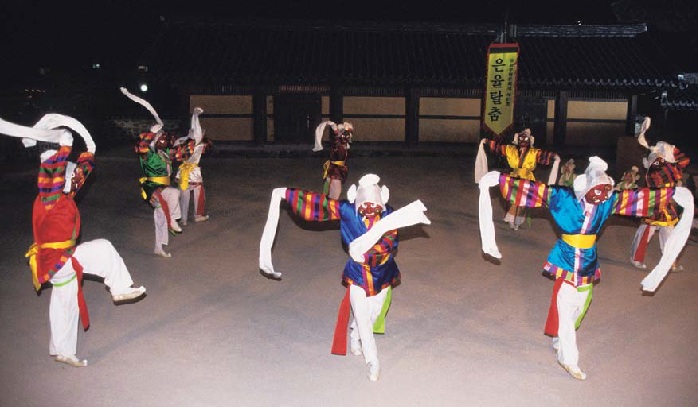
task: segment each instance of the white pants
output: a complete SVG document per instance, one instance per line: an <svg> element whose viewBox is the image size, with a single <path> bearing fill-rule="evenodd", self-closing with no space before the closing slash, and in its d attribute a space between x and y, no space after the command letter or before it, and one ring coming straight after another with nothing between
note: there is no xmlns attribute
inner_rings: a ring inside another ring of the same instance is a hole
<svg viewBox="0 0 698 407"><path fill-rule="evenodd" d="M188 222L190 199L193 192L194 204L194 216L205 216L205 195L204 188L202 183L193 183L190 181L187 189L181 191L180 200L181 217L183 225Z"/></svg>
<svg viewBox="0 0 698 407"><path fill-rule="evenodd" d="M659 237L660 251L663 252L664 246L670 234L673 230L675 226L659 226L649 225L643 222L641 223L636 232L632 243L630 255L631 259L644 263L644 253L640 259L635 259L637 250L639 249L646 251L648 245L657 230L659 233ZM649 229L646 239L643 239L643 235L648 227Z"/></svg>
<svg viewBox="0 0 698 407"><path fill-rule="evenodd" d="M526 212L524 207L520 207L511 205L508 210L505 216L504 221L508 223L513 223L517 226L521 226L524 222L526 218Z"/></svg>
<svg viewBox="0 0 698 407"><path fill-rule="evenodd" d="M330 178L329 181L329 187L328 196L332 199L338 200L340 198L342 190L342 182L340 179Z"/></svg>
<svg viewBox="0 0 698 407"><path fill-rule="evenodd" d="M384 289L378 294L368 298L365 291L361 287L354 285L350 285L350 299L353 317L350 327L350 343L355 346L360 342L362 352L367 363L371 362L378 363L377 349L373 333L373 326L382 309L388 290Z"/></svg>
<svg viewBox="0 0 698 407"><path fill-rule="evenodd" d="M49 355L76 355L79 314L77 295L78 289L78 278L73 278L75 274L70 258L49 282L53 284L59 284L69 281L66 285L52 287L49 309L49 317L51 336L49 347ZM126 293L133 283L130 275L121 257L111 243L104 239L98 239L78 245L73 255L83 267L83 273L98 276L104 278L104 282L110 289L112 296Z"/></svg>
<svg viewBox="0 0 698 407"><path fill-rule="evenodd" d="M167 245L169 241L169 226L167 222L167 218L163 210L162 205L158 203L154 210L155 242L155 250L160 250L163 245ZM180 201L180 191L178 188L166 187L161 190L161 195L169 210L170 221L176 224L176 219L181 218Z"/></svg>
<svg viewBox="0 0 698 407"><path fill-rule="evenodd" d="M574 367L578 367L579 355L576 339L576 331L575 324L577 320L584 308L587 298L591 290L581 291L569 284L563 282L557 295L557 304L559 321L558 330L558 344L557 357L560 362L568 366Z"/></svg>

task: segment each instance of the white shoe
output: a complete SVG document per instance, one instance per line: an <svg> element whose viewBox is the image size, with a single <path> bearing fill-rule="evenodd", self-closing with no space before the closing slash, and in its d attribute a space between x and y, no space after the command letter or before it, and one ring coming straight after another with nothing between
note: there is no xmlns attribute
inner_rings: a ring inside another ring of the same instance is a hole
<svg viewBox="0 0 698 407"><path fill-rule="evenodd" d="M167 252L166 252L162 249L156 249L153 253L164 258L170 258L171 256L171 254Z"/></svg>
<svg viewBox="0 0 698 407"><path fill-rule="evenodd" d="M121 294L112 295L113 301L116 303L136 299L142 296L146 291L145 287L142 286L137 288L129 288L129 290Z"/></svg>
<svg viewBox="0 0 698 407"><path fill-rule="evenodd" d="M646 269L647 267L644 263L631 259L631 264L637 268L642 269Z"/></svg>
<svg viewBox="0 0 698 407"><path fill-rule="evenodd" d="M80 360L74 355L70 355L66 356L62 355L56 355L55 360L57 362L64 363L74 367L86 367L88 364L87 360Z"/></svg>
<svg viewBox="0 0 698 407"><path fill-rule="evenodd" d="M552 347L555 352L558 352L560 348L559 341L559 337L553 337L552 340Z"/></svg>
<svg viewBox="0 0 698 407"><path fill-rule="evenodd" d="M671 268L671 272L680 272L684 270L684 267L682 265L678 265L674 264Z"/></svg>
<svg viewBox="0 0 698 407"><path fill-rule="evenodd" d="M170 230L175 233L181 233L182 231L181 227L179 225L176 221L172 221L170 224Z"/></svg>
<svg viewBox="0 0 698 407"><path fill-rule="evenodd" d="M578 380L583 381L586 379L586 375L579 367L575 366L570 366L558 361L559 365L564 369L574 378Z"/></svg>
<svg viewBox="0 0 698 407"><path fill-rule="evenodd" d="M380 372L380 366L378 362L374 362L370 362L368 363L369 369L369 380L372 381L378 381Z"/></svg>
<svg viewBox="0 0 698 407"><path fill-rule="evenodd" d="M508 222L510 227L510 229L514 230L518 230L518 226L513 222Z"/></svg>
<svg viewBox="0 0 698 407"><path fill-rule="evenodd" d="M194 222L201 222L205 221L209 219L209 215L196 215L194 220L196 221Z"/></svg>

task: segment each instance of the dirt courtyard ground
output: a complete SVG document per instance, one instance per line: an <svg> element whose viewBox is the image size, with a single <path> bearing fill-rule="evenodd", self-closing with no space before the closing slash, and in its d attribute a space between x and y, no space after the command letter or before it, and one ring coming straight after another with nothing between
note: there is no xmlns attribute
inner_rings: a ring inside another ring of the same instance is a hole
<svg viewBox="0 0 698 407"><path fill-rule="evenodd" d="M205 157L202 161L210 221L185 225L183 234L170 238L171 259L154 257L152 211L140 199L137 180L140 175L136 158L127 147L99 154L93 178L78 200L83 222L82 241L109 238L125 260L136 284L147 286L147 297L138 303L115 306L102 283L92 278L83 284L93 326L79 335L78 356L90 360L87 368L74 368L54 362L48 354L50 287L35 295L24 254L31 241L31 208L35 193L35 169L0 174L0 206L5 219L0 239L0 324L1 373L0 406L391 406L698 406L698 299L698 243L690 240L680 260L686 271L670 274L654 296L641 295L640 282L646 273L629 265L629 247L639 220L614 216L599 238L602 279L594 291L593 303L578 333L581 366L588 375L586 382L576 381L557 365L550 338L542 335L552 284L540 271L557 234L544 209L532 211L532 221L520 231L511 231L502 221L503 207L493 188L492 197L498 244L504 256L499 265L488 261L481 255L472 157L450 155L427 157L350 157L348 185L367 172L375 172L390 189L392 207L399 208L418 198L426 205L432 224L401 230L398 263L402 272L402 285L395 289L384 335L376 337L382 368L379 382L369 382L362 358L329 354L338 305L344 292L339 279L347 254L342 251L337 224L307 224L282 211L273 256L275 267L284 273L282 281L267 280L258 270L259 245L272 188L285 186L321 190L320 172L325 155L281 158ZM659 249L656 237L648 249L648 265L659 261Z"/></svg>

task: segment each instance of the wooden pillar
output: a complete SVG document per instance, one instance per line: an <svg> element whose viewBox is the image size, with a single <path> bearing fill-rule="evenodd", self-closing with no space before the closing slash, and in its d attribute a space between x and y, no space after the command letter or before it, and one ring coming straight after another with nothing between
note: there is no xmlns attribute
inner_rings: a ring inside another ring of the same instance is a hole
<svg viewBox="0 0 698 407"><path fill-rule="evenodd" d="M253 95L253 136L255 144L265 144L267 141L267 135L268 131L267 126L267 106L266 99L267 95L264 88L255 88Z"/></svg>
<svg viewBox="0 0 698 407"><path fill-rule="evenodd" d="M329 111L330 115L330 120L336 123L343 123L343 87L340 85L333 84L330 89Z"/></svg>
<svg viewBox="0 0 698 407"><path fill-rule="evenodd" d="M628 106L626 119L625 136L635 136L635 125L637 112L638 100L638 95L631 95L628 99Z"/></svg>
<svg viewBox="0 0 698 407"><path fill-rule="evenodd" d="M564 147L566 136L566 128L568 108L569 93L566 91L560 91L556 97L555 101L554 114L553 143L555 148L559 148Z"/></svg>
<svg viewBox="0 0 698 407"><path fill-rule="evenodd" d="M419 141L419 121L420 99L420 94L419 89L410 87L406 89L405 96L405 107L406 111L405 120L405 141L408 146L416 145Z"/></svg>

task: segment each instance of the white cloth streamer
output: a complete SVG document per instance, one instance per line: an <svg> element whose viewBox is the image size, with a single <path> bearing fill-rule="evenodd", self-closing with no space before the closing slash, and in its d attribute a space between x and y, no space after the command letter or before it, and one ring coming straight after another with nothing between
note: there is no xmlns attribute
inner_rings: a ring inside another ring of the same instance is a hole
<svg viewBox="0 0 698 407"><path fill-rule="evenodd" d="M495 258L501 259L502 255L497 246L495 238L495 229L492 217L492 209L489 188L498 185L500 174L498 171L491 171L481 177L479 184L480 193L479 196L479 225L482 248L483 252L490 255Z"/></svg>
<svg viewBox="0 0 698 407"><path fill-rule="evenodd" d="M655 292L659 285L667 275L672 265L685 245L691 230L691 226L694 214L694 198L690 191L684 187L676 187L674 195L674 201L684 209L680 219L669 236L664 246L662 256L659 262L649 274L642 280L641 284L644 291L651 292Z"/></svg>
<svg viewBox="0 0 698 407"><path fill-rule="evenodd" d="M395 211L378 221L365 233L352 241L349 246L349 254L356 262L364 262L363 254L376 244L381 238L388 231L421 223L429 225L431 222L424 213L427 209L420 200L416 200L406 206Z"/></svg>

